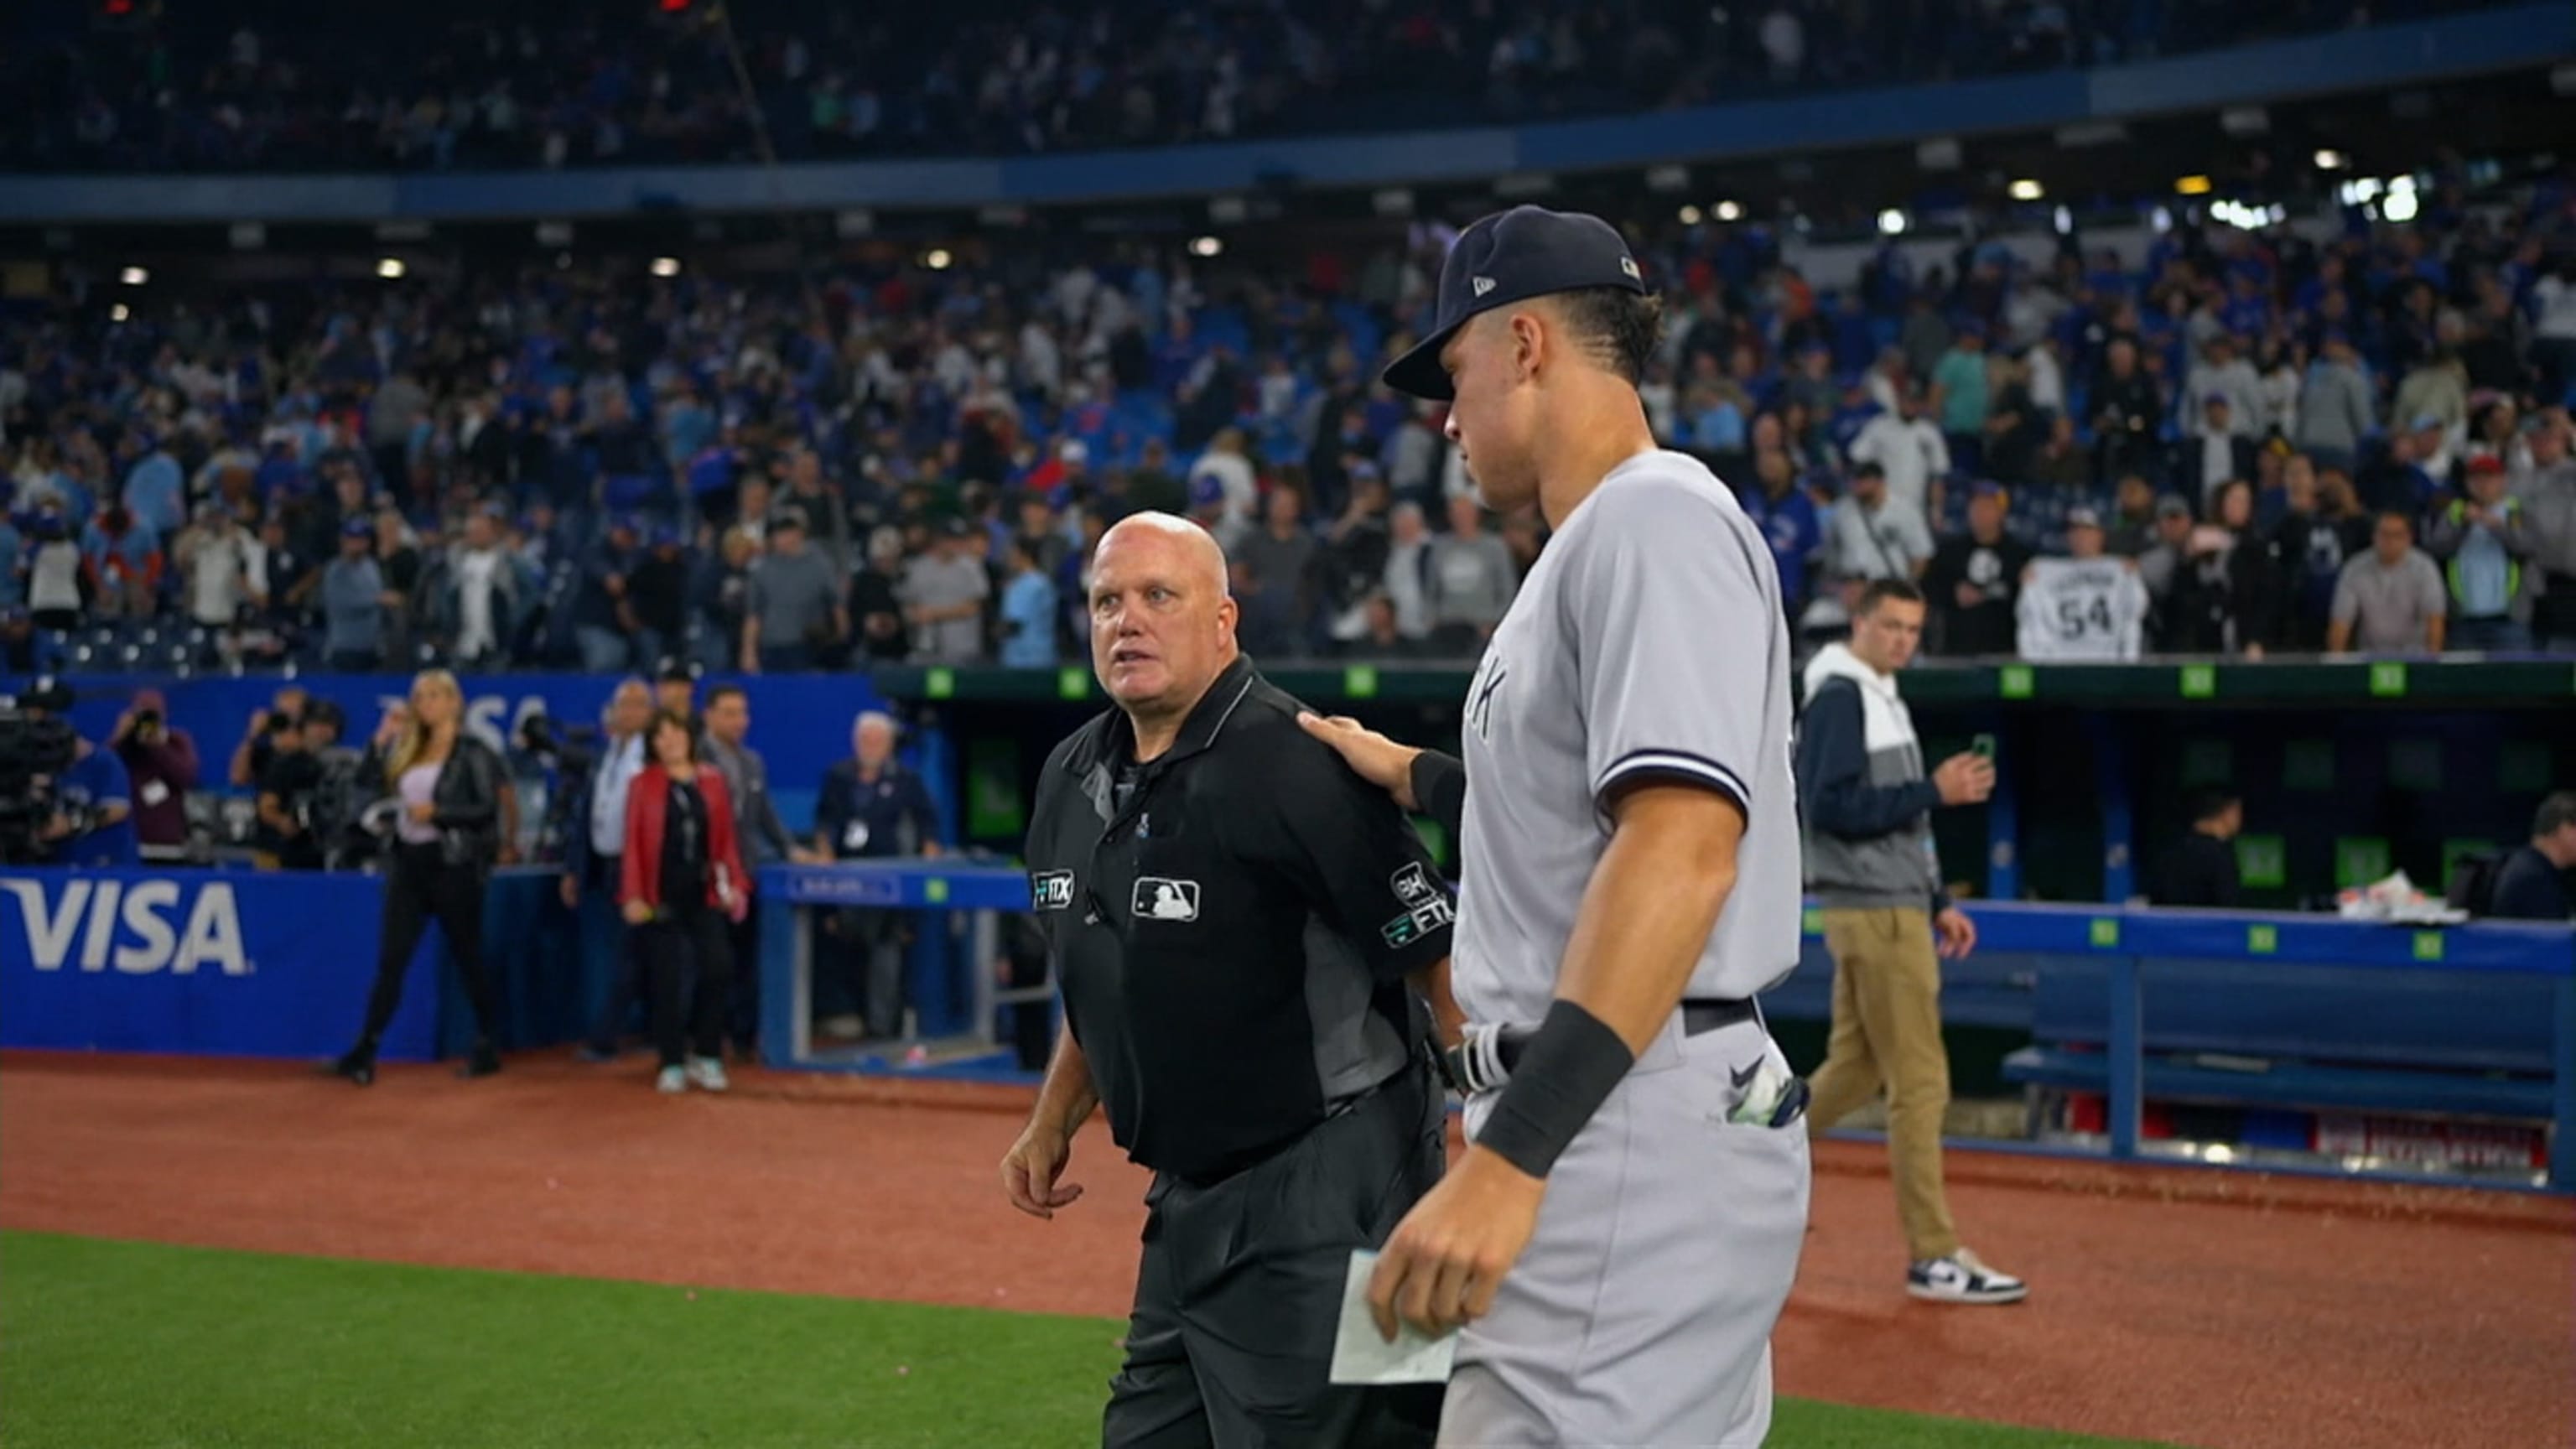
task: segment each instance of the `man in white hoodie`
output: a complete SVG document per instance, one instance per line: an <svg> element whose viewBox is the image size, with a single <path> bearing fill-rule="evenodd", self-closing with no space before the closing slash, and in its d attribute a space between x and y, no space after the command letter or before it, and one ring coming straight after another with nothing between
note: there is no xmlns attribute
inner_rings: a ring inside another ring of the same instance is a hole
<svg viewBox="0 0 2576 1449"><path fill-rule="evenodd" d="M1959 1243L1945 1199L1941 1132L1950 1086L1938 1004L1940 957L1964 957L1975 947L1976 928L1942 891L1929 818L1933 806L1982 803L1994 787L1993 764L1973 752L1952 756L1926 779L1922 751L1894 678L1920 646L1925 597L1910 581L1880 580L1867 586L1855 611L1851 643L1826 646L1806 667L1796 758L1797 789L1806 819L1806 885L1821 907L1825 937L1836 963L1827 1059L1810 1077L1809 1133L1820 1134L1884 1089L1888 1106L1887 1143L1910 1260L1906 1290L1914 1297L1945 1303L2000 1304L2026 1297L2026 1284L1985 1264Z"/></svg>

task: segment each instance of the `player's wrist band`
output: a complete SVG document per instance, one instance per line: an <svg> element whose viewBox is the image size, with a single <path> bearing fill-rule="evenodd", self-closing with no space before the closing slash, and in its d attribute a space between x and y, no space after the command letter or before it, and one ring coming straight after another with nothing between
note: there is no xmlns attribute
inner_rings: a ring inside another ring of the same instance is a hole
<svg viewBox="0 0 2576 1449"><path fill-rule="evenodd" d="M1474 1143L1489 1148L1531 1176L1543 1177L1634 1064L1634 1055L1615 1031L1579 1004L1559 998L1511 1071L1510 1079Z"/></svg>

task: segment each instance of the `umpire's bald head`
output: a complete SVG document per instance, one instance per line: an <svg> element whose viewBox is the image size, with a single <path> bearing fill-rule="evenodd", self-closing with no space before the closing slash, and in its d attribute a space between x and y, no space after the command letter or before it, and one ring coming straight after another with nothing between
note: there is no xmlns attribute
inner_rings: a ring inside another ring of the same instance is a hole
<svg viewBox="0 0 2576 1449"><path fill-rule="evenodd" d="M1213 536L1198 525L1168 514L1150 511L1129 516L1105 533L1094 557L1088 606L1094 670L1104 689L1135 722L1140 742L1161 726L1177 725L1238 653L1235 637L1237 606L1228 592L1226 558Z"/></svg>

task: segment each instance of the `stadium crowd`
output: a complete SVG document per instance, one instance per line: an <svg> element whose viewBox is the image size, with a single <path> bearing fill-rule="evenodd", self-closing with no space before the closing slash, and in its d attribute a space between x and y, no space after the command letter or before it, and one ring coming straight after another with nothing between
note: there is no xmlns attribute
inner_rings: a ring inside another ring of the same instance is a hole
<svg viewBox="0 0 2576 1449"><path fill-rule="evenodd" d="M734 162L889 154L1012 154L1318 132L1474 124L1637 111L1754 95L2112 63L2473 7L2478 0L2281 0L2257 7L2173 0L2054 0L1996 5L1770 0L1738 9L1683 0L1535 0L1507 7L1476 0L1359 0L942 7L894 18L841 7L764 8L729 30L713 0L530 8L476 0L424 10L316 12L270 2L201 15L152 4L38 7L12 17L0 64L10 121L0 125L0 167L44 170L455 169Z"/></svg>
<svg viewBox="0 0 2576 1449"><path fill-rule="evenodd" d="M53 307L0 322L0 420L10 496L0 534L0 663L119 668L292 660L344 669L414 665L788 670L900 661L1046 666L1079 658L1087 551L1110 521L1141 507L1189 514L1227 544L1248 648L1260 657L1471 658L1545 541L1536 519L1484 517L1435 408L1395 397L1375 374L1423 311L1446 233L1425 225L1363 257L1319 249L1293 276L1126 241L1045 267L1026 253L836 269L809 292L791 279L619 276L580 262L431 283L261 290L223 300ZM1668 297L1668 332L1643 389L1658 437L1707 457L1764 522L1803 630L1827 638L1861 583L1902 573L1931 593L1936 653L2049 657L2576 646L2576 477L2566 405L2576 370L2576 196L2554 184L2493 208L2432 191L2412 225L2351 223L2329 239L2188 223L2155 235L2140 268L2069 241L2038 266L1991 240L1918 273L1891 241L1847 288L1818 293L1758 225L1641 227L1640 255ZM2044 605L2083 638L2024 617L2025 566L2067 554L2134 561Z"/></svg>

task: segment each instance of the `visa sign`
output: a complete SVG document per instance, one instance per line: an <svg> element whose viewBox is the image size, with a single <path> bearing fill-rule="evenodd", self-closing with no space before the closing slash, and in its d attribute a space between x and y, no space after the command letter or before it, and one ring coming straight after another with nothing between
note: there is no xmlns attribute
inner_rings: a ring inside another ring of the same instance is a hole
<svg viewBox="0 0 2576 1449"><path fill-rule="evenodd" d="M59 971L71 965L88 974L112 969L125 974L192 974L205 965L233 977L251 975L232 884L218 880L193 882L194 900L180 913L185 891L179 881L71 878L61 884L59 898L48 905L44 884L30 880L0 880L17 901L28 956L37 971Z"/></svg>
<svg viewBox="0 0 2576 1449"><path fill-rule="evenodd" d="M552 715L545 695L524 695L513 702L509 697L500 695L478 695L466 699L461 722L462 729L477 736L496 749L506 751L525 720L531 716ZM406 695L378 694L378 712L408 703Z"/></svg>

